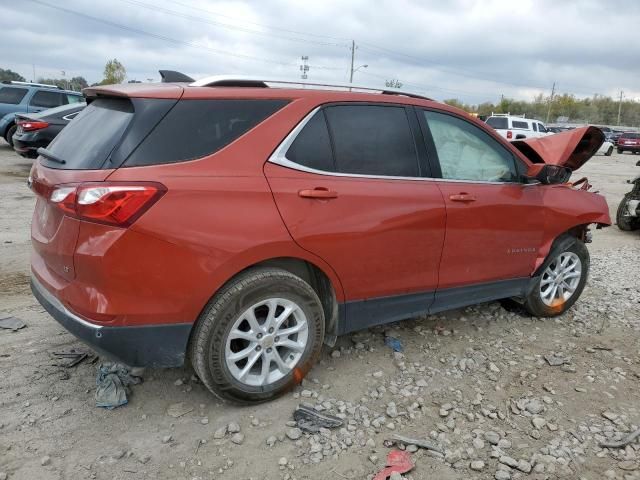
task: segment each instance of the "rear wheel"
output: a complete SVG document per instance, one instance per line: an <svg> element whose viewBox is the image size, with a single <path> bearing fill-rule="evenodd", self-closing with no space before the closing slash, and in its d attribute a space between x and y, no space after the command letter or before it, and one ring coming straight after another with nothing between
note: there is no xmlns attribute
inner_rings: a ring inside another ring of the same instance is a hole
<svg viewBox="0 0 640 480"><path fill-rule="evenodd" d="M190 354L192 365L203 383L215 394L223 398L245 403L266 401L284 393L299 383L316 361L320 353L324 334L324 314L320 300L312 287L300 278L284 270L272 268L250 270L238 276L216 294L199 319L191 341Z"/></svg>
<svg viewBox="0 0 640 480"><path fill-rule="evenodd" d="M621 148L617 148L617 153L619 154L623 154L623 150Z"/></svg>
<svg viewBox="0 0 640 480"><path fill-rule="evenodd" d="M640 218L634 217L627 215L627 206L628 202L631 198L629 194L626 194L618 206L616 217L616 223L621 230L626 231L630 231L640 229Z"/></svg>
<svg viewBox="0 0 640 480"><path fill-rule="evenodd" d="M613 152L613 148L611 145L611 148L610 146L605 154L607 156L611 156Z"/></svg>
<svg viewBox="0 0 640 480"><path fill-rule="evenodd" d="M15 132L16 132L17 126L13 123L7 130L5 135L5 139L10 146L13 147L13 142L12 138Z"/></svg>
<svg viewBox="0 0 640 480"><path fill-rule="evenodd" d="M579 298L585 286L589 270L590 260L588 251L584 243L577 239L558 250L552 250L552 257L546 261L541 274L534 278L530 291L526 298L524 306L532 315L542 317L551 317L559 315L568 310Z"/></svg>

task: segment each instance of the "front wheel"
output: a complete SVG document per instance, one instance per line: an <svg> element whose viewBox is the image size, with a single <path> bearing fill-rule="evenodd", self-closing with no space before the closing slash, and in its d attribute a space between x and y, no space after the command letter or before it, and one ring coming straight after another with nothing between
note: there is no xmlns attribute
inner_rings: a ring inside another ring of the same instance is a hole
<svg viewBox="0 0 640 480"><path fill-rule="evenodd" d="M284 393L300 383L320 355L324 332L324 312L318 295L309 284L295 275L277 268L250 269L231 281L213 298L199 319L192 337L190 349L191 362L198 376L209 389L220 397L242 403L254 403L269 400Z"/></svg>
<svg viewBox="0 0 640 480"><path fill-rule="evenodd" d="M605 152L605 156L611 156L613 152L613 147L609 147L606 153Z"/></svg>
<svg viewBox="0 0 640 480"><path fill-rule="evenodd" d="M524 304L528 312L535 316L542 317L551 317L560 315L569 309L579 298L586 284L590 263L589 253L584 243L577 239L564 244L567 245L560 249L552 250L551 259L546 261L541 274L534 278L531 287Z"/></svg>

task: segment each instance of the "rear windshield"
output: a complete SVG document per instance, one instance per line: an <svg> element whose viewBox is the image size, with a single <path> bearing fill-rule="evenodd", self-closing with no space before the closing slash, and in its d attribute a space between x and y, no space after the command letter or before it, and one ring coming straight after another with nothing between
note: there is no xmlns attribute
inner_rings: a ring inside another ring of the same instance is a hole
<svg viewBox="0 0 640 480"><path fill-rule="evenodd" d="M495 129L508 129L508 119L505 117L489 117L486 122L489 125Z"/></svg>
<svg viewBox="0 0 640 480"><path fill-rule="evenodd" d="M623 133L620 138L638 139L640 138L640 134L638 133Z"/></svg>
<svg viewBox="0 0 640 480"><path fill-rule="evenodd" d="M284 106L289 101L283 100L201 100L192 99L179 101L126 161L124 166L136 166L179 162L203 157L216 152L242 135Z"/></svg>
<svg viewBox="0 0 640 480"><path fill-rule="evenodd" d="M11 104L19 104L22 100L26 94L28 90L24 88L6 87L2 87L0 90L0 103Z"/></svg>
<svg viewBox="0 0 640 480"><path fill-rule="evenodd" d="M100 169L120 140L134 115L133 104L127 99L104 98L95 100L91 103L77 116L75 121L66 126L47 148L54 156L65 160L64 169Z"/></svg>

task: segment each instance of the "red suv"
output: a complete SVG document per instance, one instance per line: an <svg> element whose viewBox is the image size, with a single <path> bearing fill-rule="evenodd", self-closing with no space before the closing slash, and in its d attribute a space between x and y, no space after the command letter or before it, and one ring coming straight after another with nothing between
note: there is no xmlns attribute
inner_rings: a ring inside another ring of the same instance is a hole
<svg viewBox="0 0 640 480"><path fill-rule="evenodd" d="M625 132L618 138L617 145L617 153L621 154L625 151L629 151L635 154L640 152L640 133L629 132Z"/></svg>
<svg viewBox="0 0 640 480"><path fill-rule="evenodd" d="M134 84L85 88L88 107L43 150L29 178L37 199L32 225L32 290L39 301L58 322L92 347L132 366L179 366L188 358L206 387L224 397L246 402L270 399L301 381L319 355L323 342L332 344L340 334L415 316L503 298L516 298L535 316L554 316L566 311L582 293L589 269L588 226L611 224L605 198L568 182L569 175L597 150L604 138L595 127L509 144L483 123L454 108L414 95L383 91L294 88L284 83L212 78L192 83Z"/></svg>

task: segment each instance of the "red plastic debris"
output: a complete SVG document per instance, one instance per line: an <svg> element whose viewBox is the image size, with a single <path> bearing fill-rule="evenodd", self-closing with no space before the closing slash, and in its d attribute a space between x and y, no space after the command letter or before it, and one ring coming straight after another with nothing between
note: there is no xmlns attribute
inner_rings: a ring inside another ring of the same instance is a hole
<svg viewBox="0 0 640 480"><path fill-rule="evenodd" d="M386 464L387 466L376 475L373 480L386 480L393 472L397 472L401 474L405 473L414 468L414 464L409 453L405 451L393 450L388 454Z"/></svg>

